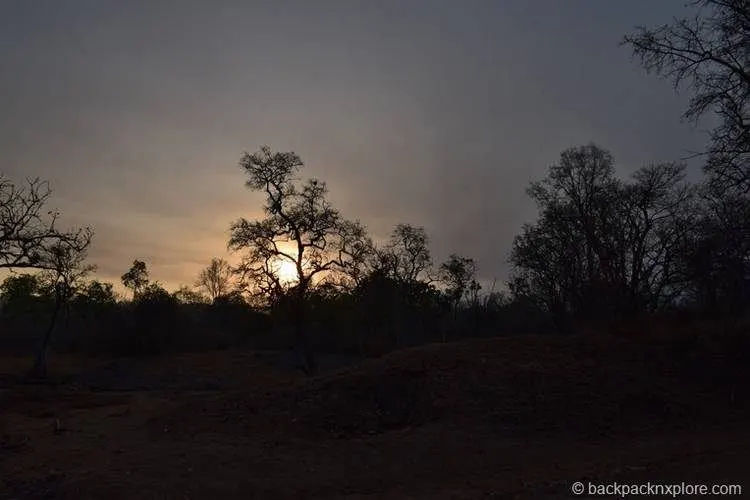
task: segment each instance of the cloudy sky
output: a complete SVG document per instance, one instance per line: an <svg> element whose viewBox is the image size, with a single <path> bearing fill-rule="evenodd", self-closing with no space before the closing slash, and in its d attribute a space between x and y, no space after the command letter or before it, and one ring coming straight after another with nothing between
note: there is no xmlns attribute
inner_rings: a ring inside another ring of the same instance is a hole
<svg viewBox="0 0 750 500"><path fill-rule="evenodd" d="M669 83L646 75L619 41L636 26L664 23L684 13L684 0L379 0L220 1L210 0L0 0L0 171L15 180L37 175L53 183L53 205L63 211L64 223L93 226L97 234L90 254L103 279L117 281L136 257L149 263L152 277L171 287L190 282L212 256L226 256L227 227L234 218L259 216L262 199L246 190L238 161L243 150L255 151L264 143L277 150L295 150L306 163L305 174L327 181L333 201L347 217L362 219L375 238L384 238L399 221L425 226L431 237L434 257L439 261L454 251L477 259L483 280L506 279L509 245L522 224L535 218L535 208L523 191L531 180L542 177L564 148L593 141L613 152L623 175L648 162L679 160L706 141L702 129L679 120L687 96L676 95Z"/></svg>

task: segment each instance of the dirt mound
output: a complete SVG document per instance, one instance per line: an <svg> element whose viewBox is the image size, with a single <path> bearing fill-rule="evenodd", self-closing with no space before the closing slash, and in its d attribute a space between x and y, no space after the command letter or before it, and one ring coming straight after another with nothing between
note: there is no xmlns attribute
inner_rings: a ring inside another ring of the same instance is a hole
<svg viewBox="0 0 750 500"><path fill-rule="evenodd" d="M309 433L340 437L377 434L387 431L422 425L438 417L427 371L406 369L398 371L370 374L366 373L322 380L303 389L280 395L271 403L285 409L293 425Z"/></svg>
<svg viewBox="0 0 750 500"><path fill-rule="evenodd" d="M191 410L191 415L213 416L210 428L237 432L232 423L248 426L268 425L284 432L293 432L310 437L349 437L375 434L442 421L465 423L469 421L489 425L497 432L515 436L524 433L592 437L657 431L665 427L698 428L747 418L750 408L750 344L744 334L713 339L671 337L647 340L599 336L561 337L525 337L468 341L408 349L334 374L300 382L265 393L233 393L200 401L200 411Z"/></svg>
<svg viewBox="0 0 750 500"><path fill-rule="evenodd" d="M673 338L649 340L589 336L568 339L537 337L486 340L433 346L395 353L379 362L313 383L302 391L296 409L299 421L313 428L329 427L358 431L387 430L393 422L382 418L384 406L400 408L393 413L400 426L417 425L439 418L489 420L497 429L513 433L524 431L551 433L562 432L589 435L636 432L665 427L711 425L719 414L722 419L744 418L749 408L750 350L746 337L729 337L720 340Z"/></svg>

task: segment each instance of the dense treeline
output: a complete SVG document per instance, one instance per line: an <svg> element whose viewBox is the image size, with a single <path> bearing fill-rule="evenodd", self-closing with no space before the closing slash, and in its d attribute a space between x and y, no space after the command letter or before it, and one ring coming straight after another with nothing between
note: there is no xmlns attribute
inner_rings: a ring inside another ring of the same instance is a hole
<svg viewBox="0 0 750 500"><path fill-rule="evenodd" d="M296 347L293 306L283 296L262 305L252 293L239 293L237 283L226 285L227 293L211 299L199 290L183 287L171 293L155 282L149 282L145 263L137 260L132 269L123 275L123 282L133 285L130 279L139 269L143 271L131 297L116 295L112 284L94 280L80 280L63 306L54 327L53 346L57 351L109 356L149 356L174 352L236 347L284 349ZM379 355L396 348L475 335L507 334L546 328L537 316L514 304L498 293L481 296L476 290L462 289L460 284L441 290L427 282L401 280L381 270L374 270L351 289L328 284L317 286L306 296L306 318L305 331L315 351L368 356ZM0 315L1 349L6 352L31 353L42 342L56 308L54 285L44 274L24 274L9 275L1 285L2 311ZM287 288L285 296L294 293Z"/></svg>
<svg viewBox="0 0 750 500"><path fill-rule="evenodd" d="M705 152L705 176L697 183L687 182L683 163L647 164L626 178L618 174L612 153L594 143L564 150L543 179L531 183L528 193L540 209L537 221L520 229L508 256L513 271L503 291L481 289L478 264L469 257L454 254L437 266L432 259L427 231L411 224L397 224L387 241L375 244L360 221L347 219L329 201L326 183L316 179L299 180L303 160L293 152L275 152L266 146L239 159L248 188L265 195L264 219L241 219L232 223L228 248L240 259L237 267L214 257L193 284L171 292L150 279L147 263L136 259L120 280L131 293L127 298L116 295L112 285L92 279L86 255L93 233L88 229L62 231L57 228L57 213L45 211L50 188L37 179L22 187L0 175L0 267L15 270L0 286L0 350L37 351L35 369L43 374L49 348L102 355L137 356L238 346L297 349L301 368L312 375L317 369L315 353L323 351L372 356L405 346L476 336L609 329L658 317L739 318L748 307L750 292L750 67L747 2L699 1L700 16L624 38L646 69L695 91L685 117L695 119L711 110L719 120Z"/></svg>

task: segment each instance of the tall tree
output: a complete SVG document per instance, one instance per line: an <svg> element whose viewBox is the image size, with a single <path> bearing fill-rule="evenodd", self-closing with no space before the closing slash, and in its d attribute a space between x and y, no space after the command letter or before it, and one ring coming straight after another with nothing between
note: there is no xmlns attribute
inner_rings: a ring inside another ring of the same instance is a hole
<svg viewBox="0 0 750 500"><path fill-rule="evenodd" d="M745 194L750 193L750 49L750 3L746 0L694 0L691 4L699 10L693 18L676 19L673 23L650 29L641 26L634 34L625 37L623 43L629 46L646 70L664 78L671 79L676 88L686 84L692 87L694 94L684 115L688 120L695 120L708 113L715 113L720 121L711 133L706 170L712 180L725 188L737 188Z"/></svg>
<svg viewBox="0 0 750 500"><path fill-rule="evenodd" d="M232 287L233 270L226 260L219 258L212 258L211 262L206 268L201 271L195 284L195 286L207 294L209 298L213 303L217 298L227 294L231 291Z"/></svg>
<svg viewBox="0 0 750 500"><path fill-rule="evenodd" d="M637 171L630 182L618 181L613 175L613 161L610 154L594 145L563 151L560 163L551 167L547 179L532 184L529 192L540 208L540 218L536 224L524 226L522 234L516 238L511 255L515 271L512 282L515 293L532 294L553 313L561 329L568 329L567 318L572 316L603 319L652 311L672 302L685 289L685 279L678 263L680 251L689 235L694 216L694 189L684 181L684 166L676 164L648 165Z"/></svg>
<svg viewBox="0 0 750 500"><path fill-rule="evenodd" d="M307 372L312 375L318 370L306 330L305 305L308 291L326 278L351 268L357 247L354 240L364 237L364 228L357 222L346 221L327 199L328 190L325 183L314 178L302 183L295 177L304 164L295 152L274 152L265 145L259 152L242 154L240 166L248 176L246 187L265 194L265 218L253 221L243 218L231 224L231 234L228 246L231 251L245 251L237 270L243 284L248 284L270 298L290 297L294 311L296 336L304 354ZM292 266L296 279L287 284L279 269L287 265Z"/></svg>

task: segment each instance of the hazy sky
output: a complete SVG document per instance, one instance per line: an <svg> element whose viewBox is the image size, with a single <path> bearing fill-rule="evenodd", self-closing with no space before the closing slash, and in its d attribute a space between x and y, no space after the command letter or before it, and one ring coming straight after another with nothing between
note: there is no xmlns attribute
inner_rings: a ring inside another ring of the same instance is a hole
<svg viewBox="0 0 750 500"><path fill-rule="evenodd" d="M509 246L523 223L534 219L536 209L524 192L530 180L542 177L564 148L594 141L612 151L624 175L647 162L677 160L704 144L704 132L679 120L687 97L676 95L668 82L648 77L619 42L635 25L664 23L683 13L684 0L477 0L319 1L0 0L0 170L15 180L34 175L50 180L55 191L53 205L63 211L64 223L93 226L97 234L90 254L102 278L117 281L136 257L149 263L152 277L171 287L190 282L212 256L225 256L230 221L259 214L262 198L247 191L237 163L243 150L255 151L264 143L277 150L295 150L306 163L304 174L326 180L333 200L346 217L362 219L375 238L384 238L398 221L424 226L431 236L433 255L438 262L454 251L477 259L483 280L506 279Z"/></svg>

